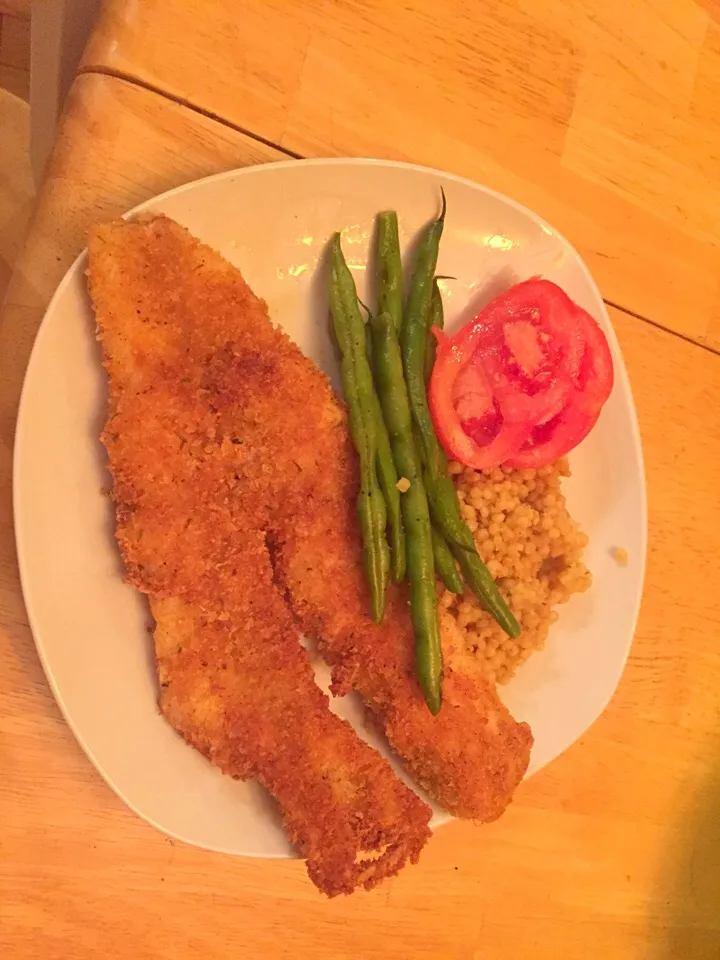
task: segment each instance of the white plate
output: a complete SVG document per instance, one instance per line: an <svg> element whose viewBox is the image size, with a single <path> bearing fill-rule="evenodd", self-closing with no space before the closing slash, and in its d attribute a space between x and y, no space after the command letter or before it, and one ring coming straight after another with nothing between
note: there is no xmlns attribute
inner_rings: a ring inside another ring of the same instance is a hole
<svg viewBox="0 0 720 960"><path fill-rule="evenodd" d="M601 713L616 687L629 649L641 596L646 546L646 503L641 449L633 401L618 345L598 290L576 252L555 230L517 203L466 180L416 166L368 160L322 160L279 163L233 171L180 187L137 208L170 215L238 266L256 293L267 300L272 317L334 378L337 373L327 334L324 280L314 269L330 233L342 228L347 256L363 296L369 239L375 214L386 207L398 210L404 246L438 210L441 184L446 191L449 209L437 272L458 278L444 285L448 328L456 326L470 300L475 306L514 281L539 273L555 281L596 317L608 334L615 362L616 386L592 434L571 457L573 475L566 487L572 513L591 537L586 559L594 578L593 590L564 606L544 651L532 657L502 694L514 715L531 723L535 739L529 773L536 771L572 744ZM100 492L110 484L98 435L105 416L106 389L84 277L85 254L65 276L47 311L28 367L17 427L14 475L15 529L25 601L39 654L59 705L81 745L107 782L137 813L170 835L197 845L229 853L268 857L293 856L272 806L259 786L224 777L173 732L159 714L145 599L122 582L122 566L114 539L112 503ZM358 706L349 698L333 705L365 735ZM628 549L629 564L621 568L609 554L616 545ZM450 818L436 810L435 826Z"/></svg>

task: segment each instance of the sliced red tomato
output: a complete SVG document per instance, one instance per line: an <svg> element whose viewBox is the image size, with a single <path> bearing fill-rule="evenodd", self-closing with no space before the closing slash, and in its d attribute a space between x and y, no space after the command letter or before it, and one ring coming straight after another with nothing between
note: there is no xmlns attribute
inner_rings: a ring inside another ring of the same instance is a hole
<svg viewBox="0 0 720 960"><path fill-rule="evenodd" d="M536 468L550 464L571 451L586 437L597 421L602 408L612 389L614 378L612 359L606 338L593 318L585 311L575 305L585 342L585 346L579 371L573 379L573 393L567 404L555 417L543 424L537 425L517 453L506 461L507 466L515 469Z"/></svg>
<svg viewBox="0 0 720 960"><path fill-rule="evenodd" d="M537 466L549 463L568 452L591 430L613 385L612 362L607 342L596 322L551 281L535 278L515 285L492 302L452 338L436 332L439 343L429 389L430 408L439 439L449 454L474 469L486 469L504 463L514 467Z"/></svg>
<svg viewBox="0 0 720 960"><path fill-rule="evenodd" d="M562 409L572 390L572 379L578 372L582 355L582 341L573 303L556 284L538 277L515 285L488 305L473 322L476 332L476 356L487 372L493 392L506 418L513 421L531 421L539 424L552 417Z"/></svg>
<svg viewBox="0 0 720 960"><path fill-rule="evenodd" d="M489 384L481 365L467 363L467 357L472 357L475 347L471 337L460 343L435 329L438 345L429 390L429 404L438 439L450 456L464 464L479 470L492 468L517 452L530 436L532 424L505 423L493 399Z"/></svg>

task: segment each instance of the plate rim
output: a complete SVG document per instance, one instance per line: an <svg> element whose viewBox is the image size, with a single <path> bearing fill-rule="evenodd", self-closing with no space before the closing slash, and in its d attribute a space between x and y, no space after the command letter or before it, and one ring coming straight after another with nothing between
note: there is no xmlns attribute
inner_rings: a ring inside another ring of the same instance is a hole
<svg viewBox="0 0 720 960"><path fill-rule="evenodd" d="M619 661L613 685L596 717L560 752L524 776L523 782L557 759L579 741L601 718L616 693L625 670L635 636L644 594L647 565L648 535L648 497L643 445L632 388L619 342L604 299L585 261L570 241L542 216L510 196L469 178L433 167L404 161L367 157L321 157L317 158L295 158L255 163L222 171L179 184L142 201L113 219L126 219L152 210L152 206L208 183L247 177L289 168L332 166L366 168L390 168L416 172L453 182L497 199L518 211L553 235L571 253L602 309L607 322L605 332L611 342L616 380L620 380L628 400L627 410L636 461L641 510L639 518L642 546L637 595L634 604L632 623L621 662ZM133 804L108 776L72 720L48 663L28 598L32 593L21 531L22 497L19 480L23 438L27 431L23 428L31 375L47 325L46 321L67 288L84 268L88 253L86 245L68 267L48 302L36 332L24 374L17 410L12 451L12 506L13 530L20 583L25 610L34 645L47 682L63 718L84 753L107 786L136 815L162 833L189 845L225 855L272 860L298 859L300 855L293 849L284 856L229 851L223 847L191 840L161 825ZM458 818L443 810L445 818L435 829Z"/></svg>

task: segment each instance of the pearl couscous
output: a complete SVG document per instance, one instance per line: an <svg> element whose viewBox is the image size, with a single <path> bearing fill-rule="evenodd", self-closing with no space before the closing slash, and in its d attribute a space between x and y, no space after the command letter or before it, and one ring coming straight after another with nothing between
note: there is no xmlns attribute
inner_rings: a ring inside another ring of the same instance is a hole
<svg viewBox="0 0 720 960"><path fill-rule="evenodd" d="M513 471L502 467L480 473L453 462L450 469L456 483L462 513L475 538L478 550L519 622L522 632L516 640L510 639L482 608L473 594L455 595L438 585L440 608L454 619L465 648L462 654L473 657L474 665L492 682L506 683L532 652L543 648L551 625L559 618L555 607L590 587L591 576L581 559L588 539L569 515L561 488L561 478L569 475L567 460L560 460L554 465L535 470Z"/></svg>

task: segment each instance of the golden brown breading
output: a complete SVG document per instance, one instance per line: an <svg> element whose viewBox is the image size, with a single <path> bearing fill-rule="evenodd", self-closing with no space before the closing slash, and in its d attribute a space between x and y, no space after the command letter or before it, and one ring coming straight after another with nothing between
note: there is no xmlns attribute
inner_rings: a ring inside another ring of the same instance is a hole
<svg viewBox="0 0 720 960"><path fill-rule="evenodd" d="M490 822L502 814L528 765L532 738L528 724L515 722L499 699L495 689L481 675L461 673L464 661L454 655L453 622L445 616L441 620L444 656L443 707L435 718L428 711L416 680L412 634L406 589L390 588L383 625L378 627L368 618L369 600L361 562L361 545L354 510L357 474L343 425L315 429L316 447L326 467L312 488L284 498L282 508L270 521L269 538L276 578L283 585L305 633L318 639L321 652L333 668L333 692L340 696L353 688L358 690L377 723L411 775L440 805L459 816Z"/></svg>
<svg viewBox="0 0 720 960"><path fill-rule="evenodd" d="M313 437L318 425L335 432L344 419L322 375L267 319L267 311L234 268L166 217L139 223L118 222L94 228L89 240L89 278L110 386L110 408L104 436L114 480L118 539L131 583L149 595L156 626L154 634L162 713L184 737L229 776L259 779L279 803L290 838L307 858L309 875L329 895L372 886L417 857L427 838L430 810L394 774L388 763L329 710L327 698L317 687L295 620L274 580L265 534L291 477L311 488L320 469ZM289 398L309 416L286 420Z"/></svg>

